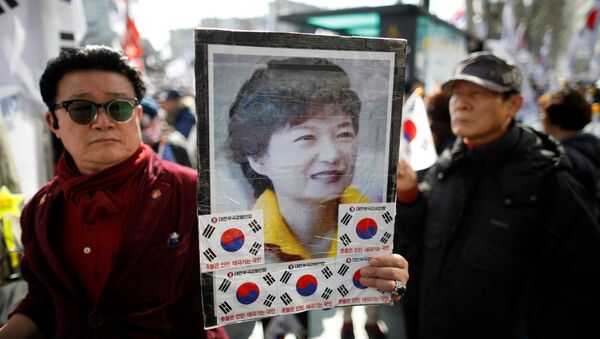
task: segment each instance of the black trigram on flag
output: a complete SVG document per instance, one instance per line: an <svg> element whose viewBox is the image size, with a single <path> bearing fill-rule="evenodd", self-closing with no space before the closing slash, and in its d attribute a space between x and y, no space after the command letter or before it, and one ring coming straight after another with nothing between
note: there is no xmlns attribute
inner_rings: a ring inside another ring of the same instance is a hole
<svg viewBox="0 0 600 339"><path fill-rule="evenodd" d="M379 289L376 290L381 293L382 294L388 293L386 291Z"/></svg>
<svg viewBox="0 0 600 339"><path fill-rule="evenodd" d="M328 300L331 295L331 293L334 291L328 287L327 286L321 296L322 298Z"/></svg>
<svg viewBox="0 0 600 339"><path fill-rule="evenodd" d="M275 280L271 274L272 273L267 273L264 277L263 275L263 279L269 286L272 285L275 281Z"/></svg>
<svg viewBox="0 0 600 339"><path fill-rule="evenodd" d="M345 246L349 245L352 241L351 240L348 236L349 235L345 234L340 237L340 240L343 244Z"/></svg>
<svg viewBox="0 0 600 339"><path fill-rule="evenodd" d="M345 285L342 284L342 285L337 288L337 291L342 295L340 296L345 297L349 292L345 286Z"/></svg>
<svg viewBox="0 0 600 339"><path fill-rule="evenodd" d="M255 242L252 246L249 252L254 255L258 255L257 254L262 246L260 243Z"/></svg>
<svg viewBox="0 0 600 339"><path fill-rule="evenodd" d="M349 266L345 264L342 264L342 265L337 272L339 274L343 276L348 272L349 268Z"/></svg>
<svg viewBox="0 0 600 339"><path fill-rule="evenodd" d="M209 262L215 259L216 258L216 254L209 248L203 252L203 254L207 259Z"/></svg>
<svg viewBox="0 0 600 339"><path fill-rule="evenodd" d="M12 9L19 5L18 4L16 0L5 0L6 4L11 8L9 9ZM1 5L0 8L0 14L6 13L5 12Z"/></svg>
<svg viewBox="0 0 600 339"><path fill-rule="evenodd" d="M285 305L287 305L291 303L292 301L292 299L286 291L280 298Z"/></svg>
<svg viewBox="0 0 600 339"><path fill-rule="evenodd" d="M210 239L210 238L214 232L216 228L213 225L209 224L205 229L202 234L203 237Z"/></svg>
<svg viewBox="0 0 600 339"><path fill-rule="evenodd" d="M386 231L380 240L381 243L386 244L389 240L391 236L391 234L387 232Z"/></svg>
<svg viewBox="0 0 600 339"><path fill-rule="evenodd" d="M392 215L391 215L388 210L387 212L385 212L382 216L384 220L387 223L391 223L389 222L393 221Z"/></svg>
<svg viewBox="0 0 600 339"><path fill-rule="evenodd" d="M346 213L341 220L341 223L347 226L351 219L352 219L352 215L350 213Z"/></svg>
<svg viewBox="0 0 600 339"><path fill-rule="evenodd" d="M224 314L225 314L229 313L232 309L232 308L227 302L223 302L223 303L219 305L219 307Z"/></svg>
<svg viewBox="0 0 600 339"><path fill-rule="evenodd" d="M248 225L253 232L255 233L262 229L261 225L254 219L248 224Z"/></svg>
<svg viewBox="0 0 600 339"><path fill-rule="evenodd" d="M324 275L326 279L330 278L333 274L329 267L324 267L321 271L323 275Z"/></svg>
<svg viewBox="0 0 600 339"><path fill-rule="evenodd" d="M60 33L59 31L60 44L61 50L71 49L75 47L75 35L73 32L69 32L61 31Z"/></svg>
<svg viewBox="0 0 600 339"><path fill-rule="evenodd" d="M222 292L226 292L230 286L232 282L226 279L220 284L218 290Z"/></svg>
<svg viewBox="0 0 600 339"><path fill-rule="evenodd" d="M281 282L286 283L288 282L292 275L289 271L288 271L284 272L284 273L280 279Z"/></svg>
<svg viewBox="0 0 600 339"><path fill-rule="evenodd" d="M268 306L266 307L271 307L271 306L275 300L275 296L270 294L266 297L266 298L264 302L263 301L263 305Z"/></svg>

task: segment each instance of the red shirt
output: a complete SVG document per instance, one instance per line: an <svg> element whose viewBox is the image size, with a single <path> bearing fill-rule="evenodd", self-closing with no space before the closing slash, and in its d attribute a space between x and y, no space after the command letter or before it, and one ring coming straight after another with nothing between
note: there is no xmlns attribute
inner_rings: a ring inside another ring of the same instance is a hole
<svg viewBox="0 0 600 339"><path fill-rule="evenodd" d="M86 224L80 214L78 205L65 200L59 220L63 220L59 234L59 244L67 265L79 279L85 289L94 302L98 300L103 287L112 266L114 254L120 241L127 213L120 213L109 215L99 213L93 224ZM128 181L126 185L114 192L121 202L121 211L129 211L132 194L139 180L134 181Z"/></svg>
<svg viewBox="0 0 600 339"><path fill-rule="evenodd" d="M132 202L140 183L142 171L147 162L149 149L141 147L131 157L122 163L89 176L81 176L70 162L66 159L59 164L59 177L66 188L65 193L66 198L61 209L59 219L62 223L59 228L58 241L66 266L72 271L94 302L98 300L113 263L113 257L118 247Z"/></svg>

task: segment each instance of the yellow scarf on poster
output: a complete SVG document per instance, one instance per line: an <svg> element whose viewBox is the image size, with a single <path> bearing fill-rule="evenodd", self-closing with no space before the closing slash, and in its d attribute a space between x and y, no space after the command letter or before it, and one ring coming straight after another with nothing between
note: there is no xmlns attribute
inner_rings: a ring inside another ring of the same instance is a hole
<svg viewBox="0 0 600 339"><path fill-rule="evenodd" d="M298 256L304 259L311 259L312 257L289 228L279 210L277 198L275 194L271 189L266 189L257 200L253 209L264 211L264 215L265 243L277 246L287 255ZM369 203L369 199L353 187L347 187L340 198L340 204ZM337 253L337 228L333 234L327 257L335 257Z"/></svg>

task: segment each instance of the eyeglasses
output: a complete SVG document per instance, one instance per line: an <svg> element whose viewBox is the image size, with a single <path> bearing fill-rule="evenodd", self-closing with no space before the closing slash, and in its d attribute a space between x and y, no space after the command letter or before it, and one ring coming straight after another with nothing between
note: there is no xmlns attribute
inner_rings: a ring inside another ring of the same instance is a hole
<svg viewBox="0 0 600 339"><path fill-rule="evenodd" d="M111 119L118 123L127 123L133 116L134 109L138 104L138 100L134 98L120 98L118 99L114 99L104 103L99 104L91 101L80 99L63 101L54 105L53 109L65 108L71 120L78 124L87 125L95 121L98 115L98 109L103 107Z"/></svg>

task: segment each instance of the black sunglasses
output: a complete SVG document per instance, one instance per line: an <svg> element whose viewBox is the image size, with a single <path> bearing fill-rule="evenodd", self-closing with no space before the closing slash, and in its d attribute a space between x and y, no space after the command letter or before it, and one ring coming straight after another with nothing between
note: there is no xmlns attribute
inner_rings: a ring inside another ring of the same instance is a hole
<svg viewBox="0 0 600 339"><path fill-rule="evenodd" d="M104 108L111 119L118 123L127 123L133 116L134 109L138 104L138 100L134 98L118 98L101 104L86 100L81 99L69 100L58 103L51 108L55 110L63 107L67 112L71 120L78 124L87 125L95 121L97 117L99 108Z"/></svg>

